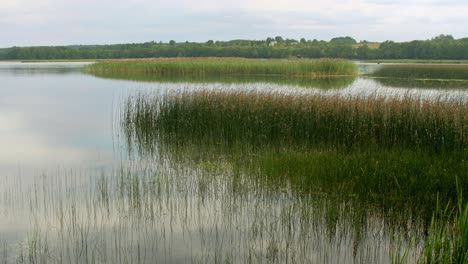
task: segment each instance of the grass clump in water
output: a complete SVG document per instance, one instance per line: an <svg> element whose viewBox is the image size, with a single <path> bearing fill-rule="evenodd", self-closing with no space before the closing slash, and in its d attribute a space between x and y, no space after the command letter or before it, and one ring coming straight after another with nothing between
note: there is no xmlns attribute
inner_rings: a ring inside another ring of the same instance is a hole
<svg viewBox="0 0 468 264"><path fill-rule="evenodd" d="M104 72L98 71L100 72L89 72L94 76L102 78L124 80L129 80L141 82L153 82L176 83L184 83L188 82L193 83L215 83L242 84L263 83L283 85L291 85L303 87L311 87L323 89L334 89L347 87L355 81L355 76L329 76L313 78L306 76L291 76L269 75L220 75L210 74L201 76L195 75L180 75L176 74L168 75L160 75L141 73L126 73Z"/></svg>
<svg viewBox="0 0 468 264"><path fill-rule="evenodd" d="M423 80L468 80L468 65L444 64L397 64L393 65L385 65L370 75L370 76L384 78L418 79Z"/></svg>
<svg viewBox="0 0 468 264"><path fill-rule="evenodd" d="M468 263L468 203L463 203L462 192L460 192L457 207L452 210L449 204L444 208L439 208L439 202L432 218L428 232L428 237L425 241L421 259L423 263L445 263L449 264L454 263Z"/></svg>
<svg viewBox="0 0 468 264"><path fill-rule="evenodd" d="M467 179L468 164L465 160L468 151L439 155L430 154L424 151L408 150L401 151L389 150L365 151L335 151L319 149L299 149L292 147L284 149L264 149L251 156L248 168L253 174L260 177L265 176L272 183L283 188L289 185L295 190L302 193L312 193L324 196L340 197L345 200L352 199L366 204L385 215L397 218L412 216L416 219L427 221L431 216L437 201L453 204L457 202L456 187L456 178ZM464 180L459 182L461 187L468 191L468 182Z"/></svg>
<svg viewBox="0 0 468 264"><path fill-rule="evenodd" d="M182 92L160 98L147 98L140 96L129 101L125 117L127 127L148 139L158 137L175 137L179 140L191 139L198 141L232 144L237 142L259 146L283 144L311 147L324 147L328 149L366 150L371 149L415 149L436 152L462 150L468 146L468 106L461 102L448 102L424 100L415 100L408 98L369 98L311 95L299 95L280 93L266 93L239 91L204 91Z"/></svg>
<svg viewBox="0 0 468 264"><path fill-rule="evenodd" d="M220 75L270 75L293 76L310 76L314 77L325 76L353 76L357 75L357 67L353 62L339 59L297 60L273 59L264 60L260 59L220 58L178 58L176 59L155 59L133 60L115 60L103 61L95 64L89 65L84 68L85 72L96 74L108 73L133 74L143 74L164 76L171 75L183 75L197 76Z"/></svg>
<svg viewBox="0 0 468 264"><path fill-rule="evenodd" d="M373 79L384 86L395 87L409 88L426 89L441 89L448 90L453 89L462 90L468 88L468 80L452 80L448 79L442 80L443 79L435 80L427 80L413 79L391 78L377 78Z"/></svg>
<svg viewBox="0 0 468 264"><path fill-rule="evenodd" d="M352 97L235 91L203 91L181 92L160 97L137 96L128 100L123 113L123 128L129 144L134 142L139 150L154 152L173 152L181 157L185 148L185 156L200 158L202 152L221 154L221 160L229 162L232 169L243 171L274 189L291 190L300 196L310 195L355 202L390 222L400 223L411 232L411 221L427 223L427 235L421 257L421 262L453 263L467 256L460 254L466 246L466 204L458 193L468 191L468 107L467 103L437 100L415 100L410 98ZM447 205L448 210L458 209L458 214L450 214L446 217L434 213L437 202Z"/></svg>
<svg viewBox="0 0 468 264"><path fill-rule="evenodd" d="M249 164L253 171L257 171L280 184L287 182L301 191L342 194L346 196L354 196L382 207L414 205L430 216L434 207L437 192L444 197L443 202L456 201L455 178L460 178L463 189L468 189L468 165L466 160L468 143L468 106L460 102L425 101L406 98L365 98L313 95L302 95L237 91L208 91L182 92L161 97L148 98L142 95L128 100L124 114L123 126L129 142L136 140L138 149L153 152L163 149L169 149L175 146L195 146L198 151L202 149L212 153L224 153L228 156L241 157L238 163L245 168Z"/></svg>

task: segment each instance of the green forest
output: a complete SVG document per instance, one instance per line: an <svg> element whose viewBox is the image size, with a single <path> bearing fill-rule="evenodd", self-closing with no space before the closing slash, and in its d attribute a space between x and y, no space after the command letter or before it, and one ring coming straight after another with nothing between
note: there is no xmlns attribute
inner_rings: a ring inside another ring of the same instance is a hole
<svg viewBox="0 0 468 264"><path fill-rule="evenodd" d="M303 38L299 40L284 38L280 36L263 40L253 40L209 41L201 43L197 42L177 42L173 40L166 43L153 41L144 43L101 45L46 46L28 47L14 47L0 49L0 60L42 60L65 59L101 59L124 58L173 57L233 57L256 58L340 58L366 60L385 59L416 59L439 60L468 60L468 38L456 39L452 36L443 34L428 40L417 40L406 42L387 41L380 43L364 41L357 41L351 37L340 37L334 38L329 41L317 40L307 40Z"/></svg>

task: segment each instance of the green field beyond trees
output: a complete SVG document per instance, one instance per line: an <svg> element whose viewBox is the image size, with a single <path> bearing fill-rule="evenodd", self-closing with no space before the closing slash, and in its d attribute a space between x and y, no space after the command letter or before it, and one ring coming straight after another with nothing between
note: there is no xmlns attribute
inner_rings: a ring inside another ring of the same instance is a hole
<svg viewBox="0 0 468 264"><path fill-rule="evenodd" d="M288 58L292 57L315 58L340 58L365 60L386 59L447 60L468 60L468 38L455 39L450 35L440 35L429 40L416 40L408 42L402 42L386 41L382 43L370 42L364 40L359 42L350 37L338 37L328 41L299 39L285 39L280 36L263 40L247 40L215 41L211 40L202 43L169 41L168 43L158 42L135 43L131 44L99 45L53 46L33 47L16 47L0 49L0 60L44 60L67 59L93 59L126 58L175 57L233 57L256 58Z"/></svg>

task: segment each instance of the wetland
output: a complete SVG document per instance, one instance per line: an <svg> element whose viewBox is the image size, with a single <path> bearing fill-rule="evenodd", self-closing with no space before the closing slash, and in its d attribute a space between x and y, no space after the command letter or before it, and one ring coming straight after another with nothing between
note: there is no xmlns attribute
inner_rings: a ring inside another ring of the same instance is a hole
<svg viewBox="0 0 468 264"><path fill-rule="evenodd" d="M28 63L0 62L0 192L0 263L11 263L462 263L468 259L468 206L464 198L468 190L468 90L467 65L413 65L354 63L338 60L296 60L285 65L281 61L255 60L254 64L241 60L177 60L169 67L153 61L84 63L80 62Z"/></svg>

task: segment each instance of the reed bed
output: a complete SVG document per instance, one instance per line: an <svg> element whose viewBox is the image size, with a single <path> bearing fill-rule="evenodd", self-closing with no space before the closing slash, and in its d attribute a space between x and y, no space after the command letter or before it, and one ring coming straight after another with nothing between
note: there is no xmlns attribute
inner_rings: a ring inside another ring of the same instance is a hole
<svg viewBox="0 0 468 264"><path fill-rule="evenodd" d="M353 62L338 59L298 60L270 59L266 60L258 59L222 58L180 58L178 59L156 59L134 60L112 60L99 62L88 66L84 68L84 72L95 73L119 73L123 74L128 73L159 75L163 76L168 75L189 75L196 76L233 74L238 75L270 75L293 76L353 76L357 75L357 68Z"/></svg>
<svg viewBox="0 0 468 264"><path fill-rule="evenodd" d="M436 89L453 90L451 89L461 90L468 89L468 80L453 80L449 79L429 80L412 79L392 78L375 78L374 80L380 84L384 86L395 87L423 89Z"/></svg>
<svg viewBox="0 0 468 264"><path fill-rule="evenodd" d="M376 77L393 78L414 79L439 80L451 79L454 80L468 80L468 65L446 64L393 64L385 65L370 75Z"/></svg>
<svg viewBox="0 0 468 264"><path fill-rule="evenodd" d="M282 93L263 93L243 91L204 91L182 92L158 98L147 98L143 94L126 102L125 126L142 135L163 136L175 136L216 143L223 142L227 143L242 142L252 145L275 145L279 143L285 145L292 144L309 147L316 146L334 149L418 149L435 152L462 150L468 146L468 106L462 102L444 102L436 100L414 100L410 98L394 98L372 97L366 98L317 95L297 95Z"/></svg>
<svg viewBox="0 0 468 264"><path fill-rule="evenodd" d="M420 262L423 263L468 263L468 203L463 203L463 193L460 192L457 206L455 209L451 209L450 205L443 207L438 207L434 213L429 227L428 236L425 241Z"/></svg>
<svg viewBox="0 0 468 264"><path fill-rule="evenodd" d="M379 59L375 59L373 60L363 60L364 62L375 63L385 63L412 64L468 64L468 60L435 60L415 59L383 59L377 60Z"/></svg>
<svg viewBox="0 0 468 264"><path fill-rule="evenodd" d="M309 193L320 194L326 197L337 197L343 200L354 200L368 207L368 210L376 210L386 217L398 221L410 218L425 222L429 222L438 201L453 208L458 200L456 180L460 178L460 188L468 192L468 164L466 160L468 151L439 155L430 154L424 151L411 150L399 151L384 150L343 152L320 149L297 149L293 147L280 150L264 149L250 156L247 165L240 162L237 163L258 177L266 177L270 183L281 188L290 186L299 193Z"/></svg>
<svg viewBox="0 0 468 264"><path fill-rule="evenodd" d="M128 80L142 82L153 82L176 83L216 83L239 84L264 83L273 84L299 86L300 87L311 87L323 89L333 89L344 88L352 84L357 79L353 76L317 77L301 76L290 76L268 75L224 75L208 74L203 76L193 75L180 75L176 74L168 75L159 75L140 73L126 73L104 72L89 72L94 76L101 78L123 80Z"/></svg>
<svg viewBox="0 0 468 264"><path fill-rule="evenodd" d="M292 185L299 192L325 193L347 197L354 197L390 211L404 207L417 210L426 219L430 218L439 192L444 203L455 203L457 199L455 179L459 178L464 190L468 192L468 164L466 160L468 153L468 105L460 102L451 102L383 98L345 98L337 96L305 95L235 91L197 91L193 92L182 92L161 97L148 97L141 95L128 100L122 118L124 132L130 145L135 145L138 150L155 153L159 150L193 149L197 152L206 152L234 158L229 159L243 169L259 173L259 177L266 176L280 186ZM190 151L186 156L201 156Z"/></svg>
<svg viewBox="0 0 468 264"><path fill-rule="evenodd" d="M185 157L212 169L226 167L258 179L260 186L267 186L275 193L287 190L301 197L318 197L341 202L349 202L373 215L379 215L391 228L400 227L404 229L397 231L405 246L396 253L391 253L392 261L400 263L409 262L406 253L422 245L418 262L457 263L465 259L467 206L461 195L468 191L468 140L468 104L461 102L451 102L436 100L416 100L408 98L364 98L315 95L299 95L267 92L225 91L203 90L151 97L143 94L128 99L122 115L122 125L129 144L147 152L164 153L170 160ZM421 224L426 227L422 237L411 233L413 227ZM440 214L436 204L446 204L445 211ZM355 225L357 237L361 232L362 224ZM324 217L336 218L332 213Z"/></svg>

